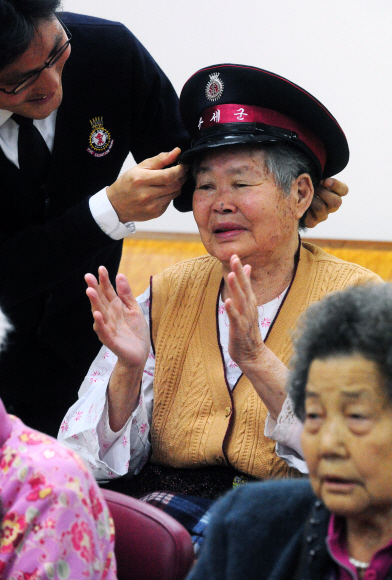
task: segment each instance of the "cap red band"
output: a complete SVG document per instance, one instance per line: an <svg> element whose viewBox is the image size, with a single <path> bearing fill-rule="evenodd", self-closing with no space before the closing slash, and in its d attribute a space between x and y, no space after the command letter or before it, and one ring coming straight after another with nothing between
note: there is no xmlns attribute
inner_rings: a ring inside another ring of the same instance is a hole
<svg viewBox="0 0 392 580"><path fill-rule="evenodd" d="M217 124L236 123L261 123L295 132L300 140L309 147L319 161L323 170L325 165L327 154L323 142L306 127L302 124L290 117L270 109L254 106L231 104L225 104L210 107L204 110L199 120L198 127L199 131Z"/></svg>

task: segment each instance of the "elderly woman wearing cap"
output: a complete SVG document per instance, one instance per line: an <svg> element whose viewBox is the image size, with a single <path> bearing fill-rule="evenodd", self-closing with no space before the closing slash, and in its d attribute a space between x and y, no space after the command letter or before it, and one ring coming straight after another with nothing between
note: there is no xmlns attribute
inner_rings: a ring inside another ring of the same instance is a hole
<svg viewBox="0 0 392 580"><path fill-rule="evenodd" d="M302 439L304 453L309 467L310 481L277 482L245 486L226 497L217 508L202 555L189 580L243 578L250 580L286 579L387 580L392 575L392 286L386 284L367 288L352 288L328 297L307 311L301 335L297 338L289 389L297 415L305 423Z"/></svg>
<svg viewBox="0 0 392 580"><path fill-rule="evenodd" d="M101 267L98 281L90 273L86 278L97 334L105 346L91 368L81 389L79 401L71 408L61 426L60 437L83 454L100 480L141 472L136 477L123 480L120 488L135 495L162 489L213 499L236 482L249 478L268 479L306 472L299 441L301 425L295 418L284 390L291 351L290 335L301 313L313 302L320 300L326 293L379 278L362 267L339 260L298 239L298 230L313 197L314 185L344 168L348 160L348 146L341 128L326 108L307 92L283 78L263 70L239 65L219 65L198 71L184 86L180 99L181 115L193 139L192 147L180 159L191 166L192 178L174 204L181 211L193 210L203 243L210 255L179 264L154 277L150 289L136 301L123 274L117 276L117 295Z"/></svg>

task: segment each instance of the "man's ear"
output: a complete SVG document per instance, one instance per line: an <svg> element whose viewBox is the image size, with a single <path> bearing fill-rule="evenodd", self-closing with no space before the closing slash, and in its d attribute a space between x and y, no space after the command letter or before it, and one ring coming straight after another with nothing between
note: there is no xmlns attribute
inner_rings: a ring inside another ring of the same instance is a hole
<svg viewBox="0 0 392 580"><path fill-rule="evenodd" d="M297 219L300 219L309 207L312 201L314 193L314 188L309 174L305 173L302 174L293 182L291 192L296 202Z"/></svg>

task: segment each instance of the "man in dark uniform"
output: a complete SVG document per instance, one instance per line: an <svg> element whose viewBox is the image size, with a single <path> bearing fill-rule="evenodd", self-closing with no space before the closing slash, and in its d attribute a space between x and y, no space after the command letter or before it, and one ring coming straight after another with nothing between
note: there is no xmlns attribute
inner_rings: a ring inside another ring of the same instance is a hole
<svg viewBox="0 0 392 580"><path fill-rule="evenodd" d="M15 413L31 426L51 434L57 434L58 427L99 347L92 325L83 276L87 272L96 272L99 265L105 264L113 281L121 257L122 239L134 231L134 222L159 217L178 194L185 179L186 167L172 166L180 152L172 147L189 148L188 136L179 119L177 96L169 81L149 54L133 35L122 24L73 14L55 15L60 0L0 0L0 199L2 210L0 233L0 303L14 325L7 349L0 359L0 394L9 411ZM327 208L322 202L316 221L320 221L340 205L340 197L325 190L320 194L326 200ZM129 151L139 165L118 177ZM337 193L345 194L344 187L337 181ZM308 225L314 225L314 217L310 215Z"/></svg>
<svg viewBox="0 0 392 580"><path fill-rule="evenodd" d="M183 166L165 168L176 160L178 153L173 147L187 145L188 138L179 119L177 95L167 78L136 38L121 24L70 14L54 16L58 0L0 0L0 197L2 209L0 232L0 302L15 328L0 364L0 391L6 406L33 427L55 435L66 410L75 397L77 389L100 345L92 329L88 300L85 294L84 274L104 263L114 278L121 256L122 238L134 230L133 222L160 216L181 188L185 171ZM18 143L24 130L38 130L45 142L38 143ZM138 163L152 157L117 178L129 151ZM36 172L39 161L33 156L37 151L49 157L45 167ZM24 119L35 119L34 127L23 128ZM172 151L155 157L161 151Z"/></svg>

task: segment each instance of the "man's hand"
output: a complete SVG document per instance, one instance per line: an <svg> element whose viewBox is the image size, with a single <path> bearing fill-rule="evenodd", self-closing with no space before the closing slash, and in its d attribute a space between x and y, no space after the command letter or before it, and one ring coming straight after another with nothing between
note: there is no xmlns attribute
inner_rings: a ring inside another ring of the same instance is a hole
<svg viewBox="0 0 392 580"><path fill-rule="evenodd" d="M305 219L305 224L307 228L313 228L319 223L326 220L329 214L338 210L342 203L342 197L348 194L348 186L344 183L336 179L328 178L320 183L320 185L316 188L314 196Z"/></svg>
<svg viewBox="0 0 392 580"><path fill-rule="evenodd" d="M166 167L175 163L181 151L178 147L167 153L162 153L152 158L147 159L121 175L107 190L108 198L117 214L121 224L130 221L146 221L158 217L163 214L172 200L180 194L182 185L186 182L186 174L188 167L184 165L178 165L171 167Z"/></svg>

